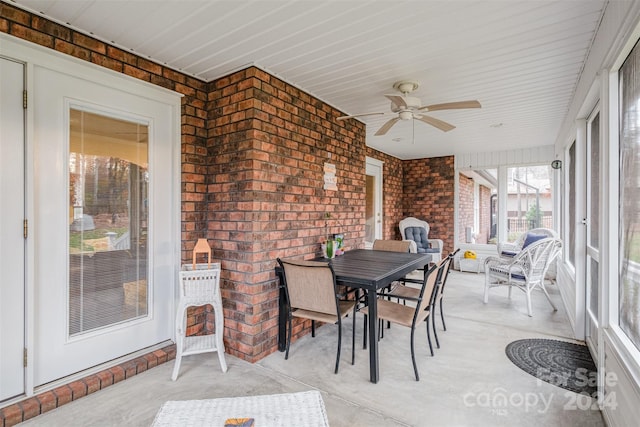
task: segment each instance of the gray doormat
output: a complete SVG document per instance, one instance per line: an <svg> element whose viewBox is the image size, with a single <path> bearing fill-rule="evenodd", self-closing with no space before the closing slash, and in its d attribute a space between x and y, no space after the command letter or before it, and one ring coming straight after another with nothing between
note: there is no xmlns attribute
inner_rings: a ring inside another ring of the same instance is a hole
<svg viewBox="0 0 640 427"><path fill-rule="evenodd" d="M577 393L584 393L593 396L597 390L596 383L596 368L587 346L562 341L545 339L522 339L508 344L505 350L507 357L519 368L539 379L546 382Z"/></svg>

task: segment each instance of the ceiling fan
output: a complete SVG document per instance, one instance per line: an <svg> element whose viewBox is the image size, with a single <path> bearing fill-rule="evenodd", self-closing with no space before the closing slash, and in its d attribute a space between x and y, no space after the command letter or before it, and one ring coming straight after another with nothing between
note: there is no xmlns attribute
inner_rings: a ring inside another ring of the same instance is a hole
<svg viewBox="0 0 640 427"><path fill-rule="evenodd" d="M396 114L396 117L389 120L374 134L377 136L385 135L399 120L418 120L433 126L445 132L452 130L455 126L436 118L424 114L423 113L441 110L456 109L481 108L481 104L476 100L454 102L437 104L422 106L420 99L415 97L407 96L412 92L418 88L418 83L414 81L397 81L392 87L401 93L401 95L383 95L391 101L391 112L380 112L368 113L337 117L337 120L345 120L351 118L373 115L381 115Z"/></svg>

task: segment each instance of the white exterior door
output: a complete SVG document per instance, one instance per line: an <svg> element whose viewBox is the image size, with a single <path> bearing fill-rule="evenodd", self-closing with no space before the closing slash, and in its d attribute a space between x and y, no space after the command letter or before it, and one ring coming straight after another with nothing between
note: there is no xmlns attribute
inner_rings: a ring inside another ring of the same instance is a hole
<svg viewBox="0 0 640 427"><path fill-rule="evenodd" d="M25 217L24 156L24 114L23 101L24 79L24 65L7 59L0 58L0 137L0 401L23 394L25 390L25 372L23 360L25 345L25 279L23 222Z"/></svg>
<svg viewBox="0 0 640 427"><path fill-rule="evenodd" d="M597 347L598 343L599 323L600 292L601 288L600 273L600 215L599 211L601 175L600 160L601 156L600 115L598 107L591 115L587 122L587 128L586 195L586 259L585 263L586 293L586 314L585 337L594 354L598 354Z"/></svg>
<svg viewBox="0 0 640 427"><path fill-rule="evenodd" d="M382 209L383 203L382 199L383 173L383 162L367 157L366 162L366 217L365 240L365 248L372 249L374 240L382 238L383 214Z"/></svg>
<svg viewBox="0 0 640 427"><path fill-rule="evenodd" d="M81 79L71 65L68 73L66 67L33 66L34 128L34 180L35 276L34 337L35 349L33 374L35 387L170 339L173 335L173 310L177 255L179 204L176 199L178 168L176 143L180 100L176 95L150 88L106 73L83 69Z"/></svg>

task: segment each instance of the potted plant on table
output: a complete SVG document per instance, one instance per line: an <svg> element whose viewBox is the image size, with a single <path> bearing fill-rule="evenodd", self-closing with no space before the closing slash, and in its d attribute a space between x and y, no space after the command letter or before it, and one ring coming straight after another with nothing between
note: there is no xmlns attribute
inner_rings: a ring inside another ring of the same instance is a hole
<svg viewBox="0 0 640 427"><path fill-rule="evenodd" d="M336 253L335 249L337 248L337 244L329 235L328 226L328 222L332 215L328 212L325 212L324 216L325 220L325 238L324 243L321 244L322 251L324 257L330 259L335 257Z"/></svg>

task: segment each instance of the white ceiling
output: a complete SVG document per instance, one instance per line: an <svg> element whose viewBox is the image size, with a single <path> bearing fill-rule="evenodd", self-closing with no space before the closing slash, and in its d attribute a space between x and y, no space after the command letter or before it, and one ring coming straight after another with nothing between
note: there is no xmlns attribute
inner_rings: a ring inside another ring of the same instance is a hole
<svg viewBox="0 0 640 427"><path fill-rule="evenodd" d="M432 116L454 124L457 128L446 133L421 122L399 122L384 136L373 136L378 128L392 116L368 116L360 119L367 124L367 145L403 159L522 148L553 144L565 115L606 4L606 0L490 0L484 1L314 0L225 0L13 0L16 5L203 80L210 81L250 65L255 65L321 99L347 114L389 111L390 103L383 95L394 94L393 83L405 79L418 81L420 86L412 95L422 99L422 105L476 99L482 103L482 109L432 112Z"/></svg>

